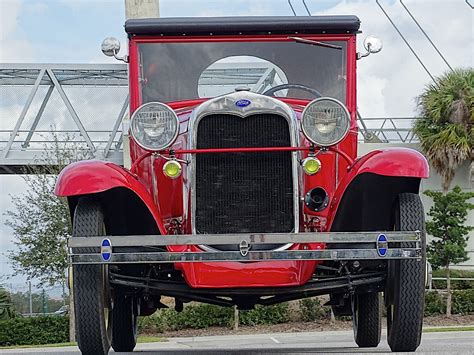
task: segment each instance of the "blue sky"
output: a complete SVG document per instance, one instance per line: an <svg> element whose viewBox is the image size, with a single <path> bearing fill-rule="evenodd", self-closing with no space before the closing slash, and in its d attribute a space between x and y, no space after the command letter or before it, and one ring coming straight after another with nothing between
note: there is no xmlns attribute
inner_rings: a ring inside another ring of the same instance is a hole
<svg viewBox="0 0 474 355"><path fill-rule="evenodd" d="M124 0L0 0L0 63L10 62L55 63L98 63L102 62L117 63L114 59L103 56L100 50L100 45L104 37L115 36L121 40L124 53L126 49L123 25L125 18ZM344 14L355 14L361 18L363 34L359 36L358 49L363 50L361 43L365 35L376 34L384 40L384 48L381 53L358 61L358 103L362 115L370 117L399 117L416 115L415 99L430 79L413 56L377 6L374 0L305 0L313 15ZM463 0L404 0L407 5L444 54L453 67L473 66L473 12ZM252 15L292 15L287 0L160 0L161 16L229 16ZM433 74L438 75L447 70L446 66L413 23L396 0L380 0ZM7 193L20 193L23 184L14 177L0 177L0 252L13 247L10 230L3 224L3 213L11 207ZM5 257L0 255L0 276L11 273ZM307 15L301 0L291 0L298 15ZM18 276L12 282L23 283L24 279ZM6 121L6 115L4 110L1 121ZM0 104L0 114L5 107Z"/></svg>

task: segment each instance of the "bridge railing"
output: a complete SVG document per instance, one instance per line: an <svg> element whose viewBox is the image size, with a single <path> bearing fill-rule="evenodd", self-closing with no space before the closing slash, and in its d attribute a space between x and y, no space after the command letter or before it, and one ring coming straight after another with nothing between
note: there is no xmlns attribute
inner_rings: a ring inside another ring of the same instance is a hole
<svg viewBox="0 0 474 355"><path fill-rule="evenodd" d="M360 118L359 116L359 128L360 130L359 141L387 143L415 143L419 142L418 137L414 133L412 128L414 123L418 118L416 117L368 117Z"/></svg>

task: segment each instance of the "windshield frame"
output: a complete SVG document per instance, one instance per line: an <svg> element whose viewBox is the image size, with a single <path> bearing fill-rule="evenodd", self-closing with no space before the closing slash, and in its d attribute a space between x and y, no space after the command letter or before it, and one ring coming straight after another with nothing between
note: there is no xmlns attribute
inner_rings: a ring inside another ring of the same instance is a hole
<svg viewBox="0 0 474 355"><path fill-rule="evenodd" d="M295 36L308 40L324 42L327 41L347 41L346 60L346 73L347 77L346 90L346 105L354 119L355 118L356 104L356 34L338 35L320 35L298 34L284 34L286 35L261 35L217 36L184 36L180 37L174 36L131 36L129 43L129 77L130 99L130 115L142 104L141 93L139 79L139 62L138 45L145 43L188 43L211 42L290 42L296 41L290 37ZM187 102L195 102L200 98L196 97L195 100L188 100L168 103L171 107L176 106L185 107ZM300 104L310 102L310 100L292 99L286 99L278 98L285 102L290 103L294 101Z"/></svg>

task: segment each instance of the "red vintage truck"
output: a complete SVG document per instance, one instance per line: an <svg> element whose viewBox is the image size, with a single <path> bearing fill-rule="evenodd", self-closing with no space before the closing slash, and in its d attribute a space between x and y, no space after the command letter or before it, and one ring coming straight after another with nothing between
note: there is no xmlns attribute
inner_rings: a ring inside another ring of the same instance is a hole
<svg viewBox="0 0 474 355"><path fill-rule="evenodd" d="M418 195L421 179L428 177L428 163L417 151L399 148L376 150L358 158L357 150L356 60L382 49L374 37L365 40L366 54L355 51L360 22L356 16L305 17L162 18L128 20L124 26L129 38L128 56L118 58L120 45L116 39L106 38L102 47L104 53L129 62L130 114L130 170L105 161L84 161L68 165L59 176L55 194L68 198L74 229L68 246L75 305L76 329L82 353L106 354L111 346L117 351L132 351L136 343L137 317L150 315L163 306L159 299L164 296L173 297L178 312L186 302L195 301L244 309L325 294L335 315L353 316L355 342L361 347L375 347L380 343L382 306L387 308L388 342L392 351L414 351L420 343L424 302L425 270L425 239L423 206Z"/></svg>

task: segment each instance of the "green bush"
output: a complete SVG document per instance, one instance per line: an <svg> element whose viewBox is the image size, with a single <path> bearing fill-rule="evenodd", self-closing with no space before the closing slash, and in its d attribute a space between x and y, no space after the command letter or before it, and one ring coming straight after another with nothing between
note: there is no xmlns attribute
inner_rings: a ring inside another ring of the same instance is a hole
<svg viewBox="0 0 474 355"><path fill-rule="evenodd" d="M288 303L282 303L269 306L263 306L257 305L254 310L245 311L241 311L239 315L240 324L252 326L257 325L278 324L288 322L290 317L289 307Z"/></svg>
<svg viewBox="0 0 474 355"><path fill-rule="evenodd" d="M8 320L0 321L0 346L21 345L30 345L49 344L65 342L69 341L69 321L68 317L40 316L42 317L15 318Z"/></svg>
<svg viewBox="0 0 474 355"><path fill-rule="evenodd" d="M228 326L233 313L231 308L207 304L201 304L201 305L185 307L183 311L179 313L174 311L168 311L168 323L171 327L171 329L177 329L192 328L199 329L214 326Z"/></svg>
<svg viewBox="0 0 474 355"><path fill-rule="evenodd" d="M426 292L425 297L425 306L424 315L426 316L430 316L442 314L445 314L446 310L446 301L442 295L436 291L432 291L430 292Z"/></svg>
<svg viewBox="0 0 474 355"><path fill-rule="evenodd" d="M167 330L177 330L189 328L194 329L199 329L214 326L230 326L233 322L234 312L232 308L206 304L200 304L196 305L189 305L184 308L182 312L177 312L172 309L161 309L152 316L140 318L139 323L139 329L144 332L151 333L160 333ZM287 303L270 306L256 306L255 310L245 311L241 311L239 316L241 325L275 324L283 323L289 320L289 308Z"/></svg>
<svg viewBox="0 0 474 355"><path fill-rule="evenodd" d="M319 298L307 298L299 301L299 308L300 318L304 321L313 321L322 319L326 319L330 315L330 311L329 307L323 307L320 302Z"/></svg>
<svg viewBox="0 0 474 355"><path fill-rule="evenodd" d="M233 310L230 308L206 304L201 304L197 305L190 305L185 307L182 312L177 312L172 309L161 309L152 316L140 318L139 323L139 329L146 332L159 333L168 330L176 330L188 328L198 329L205 328L212 326L228 326L233 315Z"/></svg>
<svg viewBox="0 0 474 355"><path fill-rule="evenodd" d="M454 290L452 294L452 314L474 314L474 290ZM425 316L430 316L434 315L445 314L446 310L446 295L436 291L426 292L425 301Z"/></svg>
<svg viewBox="0 0 474 355"><path fill-rule="evenodd" d="M474 281L460 280L451 280L451 287L453 290L458 289L458 290L469 289L474 289ZM450 270L450 276L453 278L474 278L474 271L462 270L452 269L454 270ZM434 289L445 289L447 288L445 280L433 280L432 284ZM437 270L433 270L433 277L446 277L445 269L439 269Z"/></svg>
<svg viewBox="0 0 474 355"><path fill-rule="evenodd" d="M452 308L453 314L470 314L474 313L474 289L469 290L457 290L453 291L453 303Z"/></svg>

